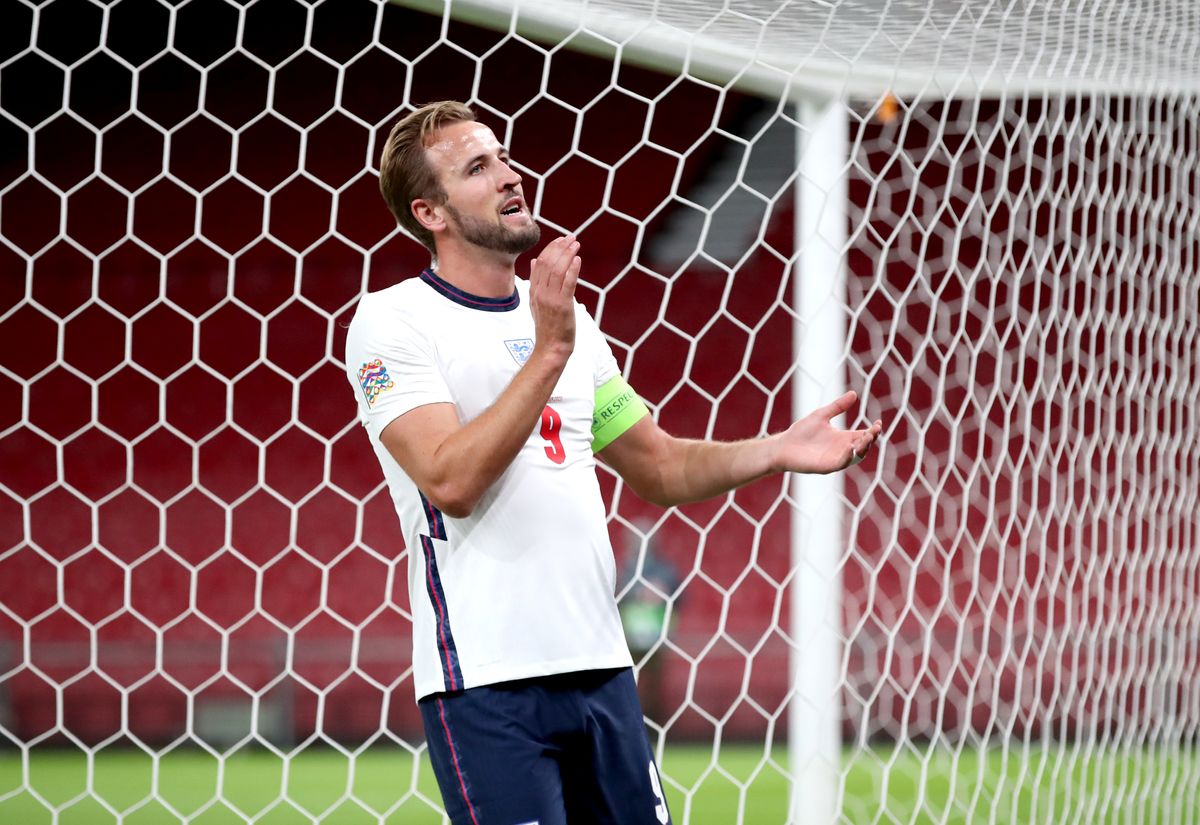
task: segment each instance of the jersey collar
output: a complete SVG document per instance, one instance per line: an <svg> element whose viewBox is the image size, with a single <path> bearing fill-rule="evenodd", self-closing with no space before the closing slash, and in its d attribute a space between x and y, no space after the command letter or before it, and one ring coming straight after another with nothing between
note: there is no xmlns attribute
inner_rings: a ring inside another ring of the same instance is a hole
<svg viewBox="0 0 1200 825"><path fill-rule="evenodd" d="M517 308L520 302L518 293L515 288L512 294L508 297L498 298L475 296L460 289L442 279L430 269L425 269L420 276L422 280L436 291L452 301L468 308L490 312L506 312Z"/></svg>

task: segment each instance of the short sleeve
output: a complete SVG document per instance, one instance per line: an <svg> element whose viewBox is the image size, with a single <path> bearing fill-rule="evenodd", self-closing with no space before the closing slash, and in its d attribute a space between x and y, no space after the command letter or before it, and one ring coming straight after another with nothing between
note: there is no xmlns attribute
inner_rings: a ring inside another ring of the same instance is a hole
<svg viewBox="0 0 1200 825"><path fill-rule="evenodd" d="M593 369L594 388L598 389L620 374L619 366L606 338L588 312L581 306L577 304L577 330L581 332L587 336Z"/></svg>
<svg viewBox="0 0 1200 825"><path fill-rule="evenodd" d="M394 420L414 408L433 403L453 403L453 398L437 365L433 341L400 313L389 312L370 303L365 297L348 329L346 349L347 376L356 395L360 421L374 439Z"/></svg>

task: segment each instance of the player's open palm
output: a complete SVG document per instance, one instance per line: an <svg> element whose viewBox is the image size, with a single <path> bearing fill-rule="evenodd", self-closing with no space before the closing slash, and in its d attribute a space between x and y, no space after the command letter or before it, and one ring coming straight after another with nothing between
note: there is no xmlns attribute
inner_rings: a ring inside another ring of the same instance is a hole
<svg viewBox="0 0 1200 825"><path fill-rule="evenodd" d="M834 427L830 421L848 410L857 399L856 393L851 391L797 421L780 436L778 459L781 470L810 473L828 473L840 470L857 463L863 459L882 431L882 422L878 419L865 429L844 430Z"/></svg>
<svg viewBox="0 0 1200 825"><path fill-rule="evenodd" d="M530 304L535 326L536 344L543 346L556 346L568 354L573 349L575 332L574 295L582 260L577 255L579 243L571 234L551 241L531 264L530 281Z"/></svg>

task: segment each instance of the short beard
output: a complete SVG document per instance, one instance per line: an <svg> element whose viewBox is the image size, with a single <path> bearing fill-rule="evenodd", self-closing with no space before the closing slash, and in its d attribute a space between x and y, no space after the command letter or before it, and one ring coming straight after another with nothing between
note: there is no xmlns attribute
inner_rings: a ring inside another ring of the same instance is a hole
<svg viewBox="0 0 1200 825"><path fill-rule="evenodd" d="M535 246L540 238L540 228L536 222L531 222L529 227L518 230L510 229L499 223L493 223L471 216L465 216L447 202L445 208L458 226L465 240L479 247L493 251L516 256Z"/></svg>

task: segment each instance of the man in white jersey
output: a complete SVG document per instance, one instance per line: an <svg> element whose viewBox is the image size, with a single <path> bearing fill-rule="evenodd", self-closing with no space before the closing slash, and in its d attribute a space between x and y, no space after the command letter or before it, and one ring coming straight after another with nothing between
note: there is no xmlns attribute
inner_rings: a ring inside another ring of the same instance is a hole
<svg viewBox="0 0 1200 825"><path fill-rule="evenodd" d="M622 376L601 331L573 297L582 263L574 236L556 238L531 262L528 280L516 277L516 259L540 240L516 174L496 136L461 103L442 102L423 107L400 121L390 134L381 162L381 190L396 219L429 249L435 263L419 276L363 297L349 329L346 363L363 422L386 477L408 549L415 685L434 767L450 818L455 825L633 825L671 821L644 729L614 593L615 570L595 468L597 454L640 496L665 506L707 498L775 472L832 472L860 461L881 432L881 421L864 430L839 431L829 424L856 399L852 392L769 438L723 443L677 439L660 430Z"/></svg>

